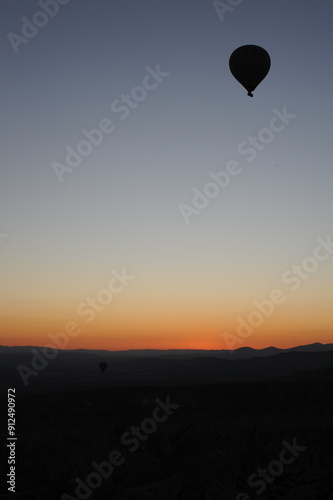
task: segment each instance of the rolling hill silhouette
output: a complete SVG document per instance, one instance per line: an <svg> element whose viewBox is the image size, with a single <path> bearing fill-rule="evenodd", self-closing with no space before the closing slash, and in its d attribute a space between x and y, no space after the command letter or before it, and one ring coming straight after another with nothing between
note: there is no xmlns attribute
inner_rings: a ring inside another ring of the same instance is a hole
<svg viewBox="0 0 333 500"><path fill-rule="evenodd" d="M36 376L32 376L26 388L16 371L19 364L31 365L31 347L0 347L0 391L5 395L9 387L16 387L17 413L19 490L16 497L20 500L53 500L79 498L75 493L78 478L84 482L90 473L97 470L91 467L106 461L112 450L119 450L126 459L122 467L116 467L111 477L103 479L91 498L98 500L185 499L209 500L257 498L256 492L248 483L248 478L261 468L278 461L283 443L296 443L305 449L296 460L271 482L260 496L261 500L331 500L333 484L333 345L312 344L283 350L272 347L258 351L250 348L241 348L231 354L227 351L165 351L151 350L115 352L82 350L62 351ZM178 408L142 441L137 451L130 454L122 438L132 429L140 429L153 416L157 400L165 402L169 399ZM108 370L102 374L98 365L103 359L109 363ZM3 411L0 417L1 429L7 428L6 415ZM6 462L6 446L0 448L0 461Z"/></svg>

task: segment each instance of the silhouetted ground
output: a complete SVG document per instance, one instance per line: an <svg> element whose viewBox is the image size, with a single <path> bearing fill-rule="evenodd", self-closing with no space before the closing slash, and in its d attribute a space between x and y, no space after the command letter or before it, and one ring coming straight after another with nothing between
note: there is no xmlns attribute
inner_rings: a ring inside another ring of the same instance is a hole
<svg viewBox="0 0 333 500"><path fill-rule="evenodd" d="M107 460L112 449L120 450L125 460L92 494L81 498L128 500L164 499L169 500L235 500L241 492L247 493L250 499L313 500L331 500L333 489L333 370L329 368L307 373L296 373L282 380L240 383L189 385L182 386L106 387L99 390L86 390L84 386L61 392L29 392L29 387L17 389L17 495L10 493L0 498L27 500L56 500L68 493L67 500L75 498L76 478L86 479L94 470L92 463ZM291 445L296 438L297 445L307 447L260 495L246 483L250 475L256 473L259 467L265 468L274 460L278 460L285 440ZM157 424L157 429L131 453L128 446L121 445L121 436L133 426L137 426L152 415L158 399L165 402L169 395L170 403L180 405L165 421ZM5 465L6 449L1 445L1 463ZM3 473L1 491L6 491ZM0 428L5 429L6 424L3 420Z"/></svg>

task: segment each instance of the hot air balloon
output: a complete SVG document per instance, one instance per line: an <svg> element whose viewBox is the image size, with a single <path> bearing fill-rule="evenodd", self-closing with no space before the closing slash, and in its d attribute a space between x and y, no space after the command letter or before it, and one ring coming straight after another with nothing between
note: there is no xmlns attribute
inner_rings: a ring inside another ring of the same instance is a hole
<svg viewBox="0 0 333 500"><path fill-rule="evenodd" d="M99 365L100 370L104 373L108 366L108 363L104 362L100 362Z"/></svg>
<svg viewBox="0 0 333 500"><path fill-rule="evenodd" d="M271 60L267 51L260 46L252 45L245 45L236 49L231 55L229 61L229 67L232 74L235 78L248 92L248 96L253 97L252 93L254 90L266 76L268 74L271 64Z"/></svg>

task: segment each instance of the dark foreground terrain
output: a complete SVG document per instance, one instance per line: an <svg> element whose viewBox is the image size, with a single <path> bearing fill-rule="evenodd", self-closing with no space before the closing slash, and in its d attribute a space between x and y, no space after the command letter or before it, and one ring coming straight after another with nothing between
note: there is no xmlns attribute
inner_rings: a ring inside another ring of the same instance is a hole
<svg viewBox="0 0 333 500"><path fill-rule="evenodd" d="M253 380L218 382L171 384L155 382L152 375L151 384L112 386L111 375L96 373L90 385L77 380L75 389L69 379L67 390L62 374L58 372L60 391L52 383L48 389L41 381L48 381L47 370L39 375L39 385L26 387L16 379L16 494L7 492L6 477L8 471L6 441L6 382L2 373L1 398L1 499L39 500L72 499L113 500L249 500L281 499L286 500L333 500L333 366L305 370L291 370L270 380L266 376ZM327 353L323 353L324 364L329 364ZM195 371L200 375L200 362ZM277 363L271 356L271 364Z"/></svg>

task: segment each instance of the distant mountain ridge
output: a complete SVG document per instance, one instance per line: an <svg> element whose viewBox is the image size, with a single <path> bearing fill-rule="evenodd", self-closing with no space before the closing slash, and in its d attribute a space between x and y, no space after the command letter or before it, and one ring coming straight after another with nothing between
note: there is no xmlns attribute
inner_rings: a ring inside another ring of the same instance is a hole
<svg viewBox="0 0 333 500"><path fill-rule="evenodd" d="M169 359L188 359L200 357L213 357L223 359L246 359L256 357L264 357L273 356L277 354L292 352L324 352L333 350L333 343L325 344L316 342L311 344L298 346L286 349L277 348L272 346L261 349L256 349L249 347L241 347L233 351L227 350L179 349L168 349L164 350L154 349L145 349L116 351L102 350L77 349L69 350L63 350L63 352L73 352L112 357L114 356L126 358L141 357L139 358L156 357L161 357ZM43 347L35 346L0 346L0 354L5 353L15 353L19 354L32 349L41 350Z"/></svg>
<svg viewBox="0 0 333 500"><path fill-rule="evenodd" d="M105 387L164 385L228 383L275 380L304 380L323 377L330 378L333 371L333 344L322 344L317 343L288 349L281 349L270 347L260 350L243 347L233 352L208 350L152 350L124 351L60 350L54 358L45 363L44 368L40 368L43 358L42 347L0 347L0 387L24 387L18 367L34 368L29 373L29 390L44 391L56 391L94 389ZM108 369L102 374L98 366L101 361L108 361Z"/></svg>

